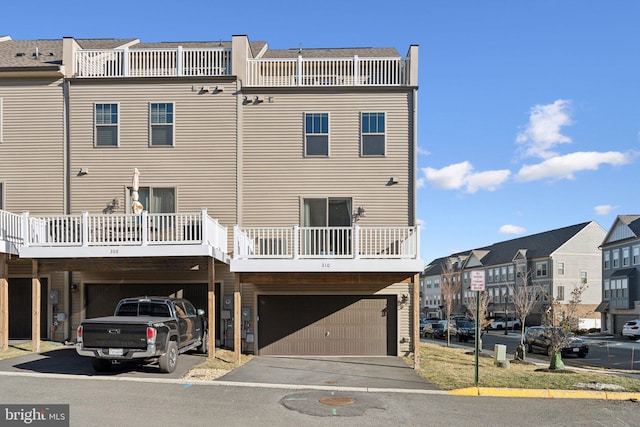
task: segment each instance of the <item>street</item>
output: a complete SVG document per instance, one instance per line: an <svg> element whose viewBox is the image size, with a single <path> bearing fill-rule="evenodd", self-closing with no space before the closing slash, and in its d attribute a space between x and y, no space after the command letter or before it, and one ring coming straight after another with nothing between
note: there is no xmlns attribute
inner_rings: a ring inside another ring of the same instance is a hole
<svg viewBox="0 0 640 427"><path fill-rule="evenodd" d="M582 359L575 357L562 357L565 364L569 366L589 366L622 370L640 370L640 344L634 341L599 337L589 338L582 337L589 343L589 352L587 356ZM507 348L507 353L513 355L520 340L521 335L519 331L508 331L507 336L502 329L501 331L492 331L484 334L482 338L483 350L493 350L495 344L504 344ZM529 353L526 357L538 359L548 360L547 355L540 353ZM474 347L474 342L458 343L454 336L451 342L470 347ZM441 344L444 340L429 340ZM421 341L427 341L425 338Z"/></svg>
<svg viewBox="0 0 640 427"><path fill-rule="evenodd" d="M70 426L120 426L124 425L151 426L185 425L202 426L237 426L260 425L283 426L381 426L392 425L415 426L443 426L454 425L477 426L498 425L521 426L588 426L601 425L614 426L636 426L639 403L628 401L561 399L502 398L448 396L440 392L419 393L374 393L343 391L289 389L203 384L191 384L143 379L64 377L47 374L38 376L1 373L0 404L70 404ZM321 397L333 399L351 400L352 406L335 406L318 403Z"/></svg>

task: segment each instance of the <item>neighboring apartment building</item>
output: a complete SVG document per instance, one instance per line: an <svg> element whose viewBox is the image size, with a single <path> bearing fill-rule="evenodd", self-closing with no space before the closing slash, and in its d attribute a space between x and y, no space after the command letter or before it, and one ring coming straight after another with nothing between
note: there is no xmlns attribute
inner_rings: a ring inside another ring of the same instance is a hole
<svg viewBox="0 0 640 427"><path fill-rule="evenodd" d="M270 50L266 42L252 42L241 34L228 42L142 43L136 39L14 41L7 37L0 38L0 280L0 336L14 338L39 337L61 341L74 340L76 327L82 319L110 313L119 297L150 294L179 294L206 308L216 343L260 354L400 355L412 351L417 334L417 317L418 273L423 270L415 214L417 46L411 46L406 58L390 48ZM137 197L144 211L134 210Z"/></svg>
<svg viewBox="0 0 640 427"><path fill-rule="evenodd" d="M598 224L592 221L493 244L493 245L440 258L430 263L423 273L424 279L433 282L447 272L455 274L461 284L460 294L455 296L453 313L464 313L473 296L470 286L470 275L473 270L484 270L486 291L489 297L487 312L488 317L502 318L514 314L514 307L509 295L508 285L517 287L525 277L532 286L540 286L548 296L561 301L570 301L572 289L583 284L586 286L579 309L581 318L596 318L595 309L600 299L601 275L599 243L605 234L605 230ZM546 305L542 300L525 322L529 325L540 324ZM434 289L424 294L427 301L434 301L437 291ZM436 309L435 304L429 303L426 311Z"/></svg>
<svg viewBox="0 0 640 427"><path fill-rule="evenodd" d="M601 246L602 256L602 301L596 310L602 314L603 329L617 335L621 333L623 326L627 321L640 318L640 286L639 282L640 270L640 215L619 215L616 219L604 238Z"/></svg>

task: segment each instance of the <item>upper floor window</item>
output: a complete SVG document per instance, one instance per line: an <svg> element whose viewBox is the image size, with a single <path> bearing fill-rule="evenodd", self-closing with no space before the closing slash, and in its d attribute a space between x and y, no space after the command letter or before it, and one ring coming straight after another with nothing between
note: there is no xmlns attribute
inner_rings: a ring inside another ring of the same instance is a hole
<svg viewBox="0 0 640 427"><path fill-rule="evenodd" d="M604 269L608 269L611 268L611 264L610 253L609 251L603 253L603 257L604 261L603 260L604 265Z"/></svg>
<svg viewBox="0 0 640 427"><path fill-rule="evenodd" d="M150 146L170 146L174 145L174 103L150 103Z"/></svg>
<svg viewBox="0 0 640 427"><path fill-rule="evenodd" d="M493 269L488 269L488 277L487 281L489 282L493 282Z"/></svg>
<svg viewBox="0 0 640 427"><path fill-rule="evenodd" d="M630 248L628 247L626 247L622 249L622 265L625 266L629 266L630 264Z"/></svg>
<svg viewBox="0 0 640 427"><path fill-rule="evenodd" d="M385 113L381 112L361 113L361 154L364 156L385 156Z"/></svg>
<svg viewBox="0 0 640 427"><path fill-rule="evenodd" d="M305 113L305 156L329 156L329 117L328 113Z"/></svg>
<svg viewBox="0 0 640 427"><path fill-rule="evenodd" d="M558 262L558 266L557 271L558 275L561 276L565 274L565 266L564 262Z"/></svg>
<svg viewBox="0 0 640 427"><path fill-rule="evenodd" d="M620 263L619 262L620 255L619 250L614 250L613 253L613 268L615 268L619 267Z"/></svg>
<svg viewBox="0 0 640 427"><path fill-rule="evenodd" d="M584 285L585 284L588 282L588 272L584 270L582 271L581 272L581 281Z"/></svg>
<svg viewBox="0 0 640 427"><path fill-rule="evenodd" d="M632 254L633 264L635 265L640 264L640 246L634 246L632 249Z"/></svg>
<svg viewBox="0 0 640 427"><path fill-rule="evenodd" d="M558 285L557 288L557 299L560 301L564 301L565 297L564 296L564 285Z"/></svg>
<svg viewBox="0 0 640 427"><path fill-rule="evenodd" d="M119 121L118 116L118 104L112 103L101 103L99 104L95 104L95 146L118 146L118 125Z"/></svg>
<svg viewBox="0 0 640 427"><path fill-rule="evenodd" d="M509 280L513 280L515 276L514 275L514 267L513 265L509 265L508 268L508 278Z"/></svg>
<svg viewBox="0 0 640 427"><path fill-rule="evenodd" d="M540 263L536 263L536 277L546 277L547 275L547 263L545 262L538 262Z"/></svg>
<svg viewBox="0 0 640 427"><path fill-rule="evenodd" d="M501 268L501 281L503 281L507 280L507 268L508 267L504 266L502 267Z"/></svg>

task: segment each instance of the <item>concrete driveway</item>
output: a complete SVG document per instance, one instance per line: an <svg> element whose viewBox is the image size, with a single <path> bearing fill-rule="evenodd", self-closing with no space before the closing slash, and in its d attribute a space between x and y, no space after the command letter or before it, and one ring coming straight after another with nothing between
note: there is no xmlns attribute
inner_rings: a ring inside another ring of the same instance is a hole
<svg viewBox="0 0 640 427"><path fill-rule="evenodd" d="M255 356L249 362L221 377L217 381L226 383L230 382L251 384L305 386L312 387L343 387L380 389L438 390L438 388L421 377L399 357L330 357L298 356ZM186 353L180 355L177 369L171 374L159 373L157 365L139 365L135 363L127 363L113 367L109 372L97 372L93 370L90 359L78 355L73 346L62 346L58 349L34 354L29 352L23 356L0 360L0 372L22 372L100 377L171 379L179 379L205 360L205 355Z"/></svg>
<svg viewBox="0 0 640 427"><path fill-rule="evenodd" d="M399 357L325 357L303 356L255 356L249 362L218 379L220 381L247 383L295 385L302 386L350 387L367 388L429 390L437 390L438 388L421 377Z"/></svg>

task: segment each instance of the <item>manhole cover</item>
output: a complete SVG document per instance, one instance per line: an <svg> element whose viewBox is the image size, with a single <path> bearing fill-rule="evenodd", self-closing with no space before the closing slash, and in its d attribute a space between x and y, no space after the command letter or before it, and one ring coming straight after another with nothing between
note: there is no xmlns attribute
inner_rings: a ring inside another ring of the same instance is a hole
<svg viewBox="0 0 640 427"><path fill-rule="evenodd" d="M329 396L325 397L319 398L319 402L325 405L330 406L334 406L338 407L345 406L349 406L355 404L355 400L351 398L340 396Z"/></svg>

